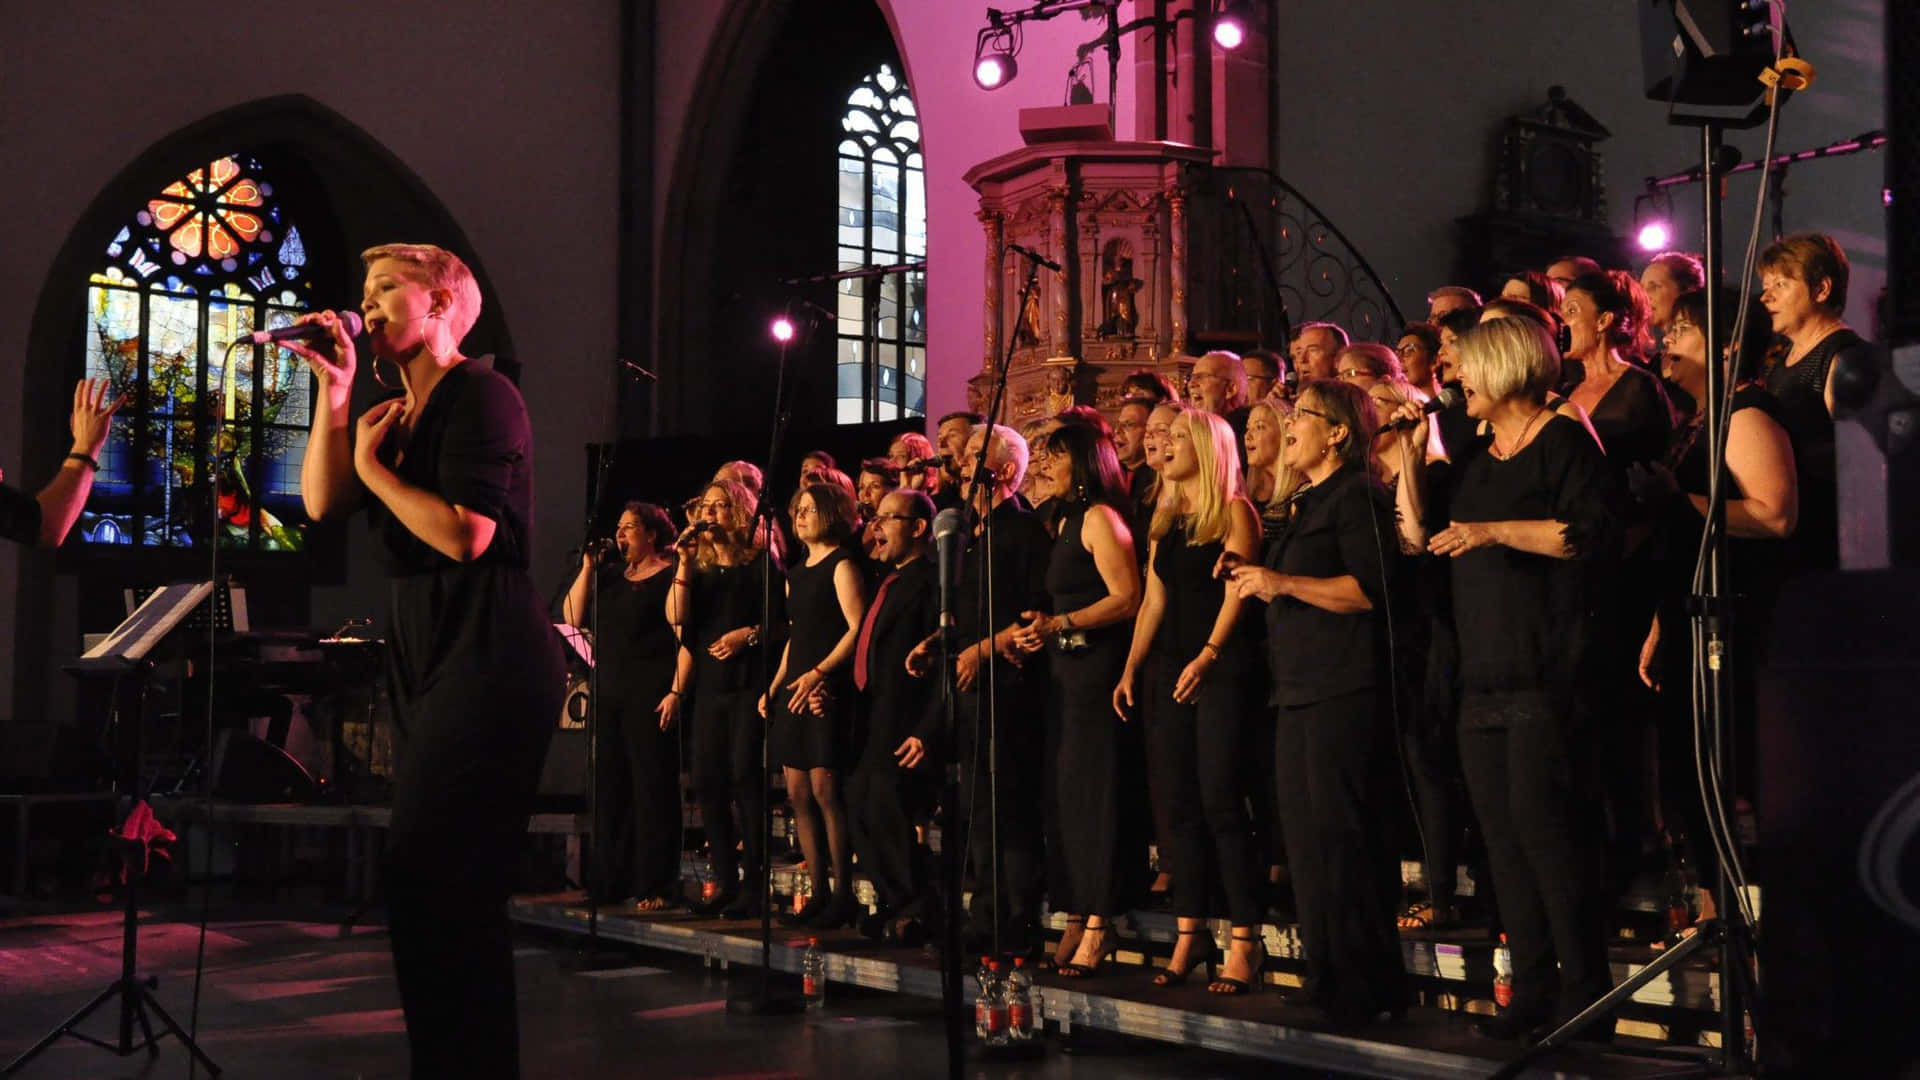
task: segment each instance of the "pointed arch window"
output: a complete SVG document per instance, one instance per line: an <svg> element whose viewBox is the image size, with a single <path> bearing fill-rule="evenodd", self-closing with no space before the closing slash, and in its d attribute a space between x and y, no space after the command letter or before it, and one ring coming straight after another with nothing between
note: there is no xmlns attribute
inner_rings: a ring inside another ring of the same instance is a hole
<svg viewBox="0 0 1920 1080"><path fill-rule="evenodd" d="M299 229L284 211L266 167L253 157L237 154L217 159L152 193L113 238L89 281L84 331L86 376L107 379L129 402L116 421L78 531L89 544L178 549L205 546L210 493L219 508L218 538L223 548L269 551L304 550L306 520L300 499L299 466L307 439L314 379L301 361L278 348L244 345L232 351L232 372L221 368L230 343L256 330L283 327L311 307L306 251Z"/></svg>
<svg viewBox="0 0 1920 1080"><path fill-rule="evenodd" d="M885 63L861 80L846 100L838 157L837 259L841 270L924 263L926 252L926 198L917 112L908 86ZM924 415L926 392L926 280L924 268L841 281L837 299L836 414L839 423L860 423Z"/></svg>

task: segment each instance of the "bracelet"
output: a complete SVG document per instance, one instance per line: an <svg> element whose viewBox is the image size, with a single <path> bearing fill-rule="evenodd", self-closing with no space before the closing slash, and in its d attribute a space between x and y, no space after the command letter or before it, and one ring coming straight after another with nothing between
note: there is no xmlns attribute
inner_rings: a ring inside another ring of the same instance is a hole
<svg viewBox="0 0 1920 1080"><path fill-rule="evenodd" d="M746 641L749 646L757 646L760 641L760 636L758 628L749 628L747 634Z"/></svg>
<svg viewBox="0 0 1920 1080"><path fill-rule="evenodd" d="M1220 655L1221 651L1219 647L1209 640L1201 646L1201 650L1209 650L1214 654L1216 658Z"/></svg>
<svg viewBox="0 0 1920 1080"><path fill-rule="evenodd" d="M684 696L681 690L677 688L670 688L667 694L675 696Z"/></svg>
<svg viewBox="0 0 1920 1080"><path fill-rule="evenodd" d="M98 461L91 456L80 452L69 452L64 460L78 461L86 465L92 471L96 473L101 469Z"/></svg>
<svg viewBox="0 0 1920 1080"><path fill-rule="evenodd" d="M1071 630L1075 628L1071 617L1071 612L1060 614L1062 629L1067 630Z"/></svg>
<svg viewBox="0 0 1920 1080"><path fill-rule="evenodd" d="M682 586L690 585L690 579L677 577L671 580L671 585Z"/></svg>

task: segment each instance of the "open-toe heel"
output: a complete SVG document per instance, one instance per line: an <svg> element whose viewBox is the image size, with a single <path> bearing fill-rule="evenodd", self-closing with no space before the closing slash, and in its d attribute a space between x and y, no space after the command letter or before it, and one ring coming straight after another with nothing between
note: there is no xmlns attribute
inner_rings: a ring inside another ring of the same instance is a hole
<svg viewBox="0 0 1920 1080"><path fill-rule="evenodd" d="M1243 934L1236 931L1232 936L1232 942L1252 942L1258 945L1257 956L1247 979L1239 979L1222 976L1211 981L1208 987L1209 992L1226 996L1234 996L1247 994L1263 985L1262 973L1268 957L1263 940L1258 934Z"/></svg>
<svg viewBox="0 0 1920 1080"><path fill-rule="evenodd" d="M1060 944L1049 959L1049 965L1053 971L1057 972L1062 968L1069 965L1073 956L1077 952L1080 936L1084 933L1085 917L1069 915L1066 919L1066 928L1062 933ZM1073 943L1071 948L1066 946L1070 936ZM1080 931L1079 935L1074 932L1077 927Z"/></svg>
<svg viewBox="0 0 1920 1080"><path fill-rule="evenodd" d="M1208 983L1213 981L1216 969L1217 948L1210 941L1199 958L1190 958L1186 968L1176 970L1171 964L1154 975L1152 981L1156 987L1173 987L1183 985L1195 969L1204 965L1208 972ZM1176 931L1179 938L1207 935L1206 929L1181 929Z"/></svg>
<svg viewBox="0 0 1920 1080"><path fill-rule="evenodd" d="M1098 973L1114 955L1122 943L1112 924L1104 924L1100 927L1087 927L1083 933L1101 933L1103 937L1102 945L1091 964L1068 963L1057 968L1057 973L1063 977L1074 978L1086 978Z"/></svg>

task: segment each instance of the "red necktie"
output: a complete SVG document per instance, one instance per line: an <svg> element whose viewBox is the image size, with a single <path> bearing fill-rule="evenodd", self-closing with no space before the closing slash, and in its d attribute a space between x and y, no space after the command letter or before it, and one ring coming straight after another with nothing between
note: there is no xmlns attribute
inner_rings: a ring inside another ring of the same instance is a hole
<svg viewBox="0 0 1920 1080"><path fill-rule="evenodd" d="M857 689L865 691L869 680L868 653L873 630L887 591L899 576L900 572L896 570L883 580L866 612L857 637L853 679Z"/></svg>

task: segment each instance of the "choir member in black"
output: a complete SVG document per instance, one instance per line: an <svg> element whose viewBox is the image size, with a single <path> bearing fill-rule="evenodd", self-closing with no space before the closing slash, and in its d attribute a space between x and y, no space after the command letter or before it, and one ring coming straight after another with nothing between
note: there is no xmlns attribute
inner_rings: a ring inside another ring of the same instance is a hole
<svg viewBox="0 0 1920 1080"><path fill-rule="evenodd" d="M856 702L858 759L847 779L846 795L854 848L878 896L878 916L861 927L872 936L888 936L910 943L923 935L916 928L930 914L927 869L915 836L915 823L933 804L935 771L929 757L936 742L938 683L910 675L906 658L935 631L939 610L937 567L931 556L932 500L924 493L902 489L886 496L872 522L878 538L873 555L889 570L879 581L856 638L852 666Z"/></svg>
<svg viewBox="0 0 1920 1080"><path fill-rule="evenodd" d="M1461 338L1461 375L1471 415L1490 424L1490 437L1453 450L1447 525L1428 539L1428 550L1451 560L1451 609L1460 651L1460 752L1468 790L1483 832L1514 964L1514 1003L1505 1013L1481 1025L1482 1033L1507 1039L1524 1036L1556 1014L1584 1007L1610 988L1604 927L1606 897L1598 870L1599 828L1590 811L1592 712L1583 706L1585 654L1606 563L1617 552L1621 497L1618 475L1583 428L1548 408L1546 397L1560 370L1560 358L1547 331L1525 320L1489 321Z"/></svg>
<svg viewBox="0 0 1920 1080"><path fill-rule="evenodd" d="M589 550L563 604L567 623L594 632L598 692L594 847L599 866L595 903L623 903L642 913L661 912L680 903L680 750L677 726L694 663L667 617L667 601L673 578L673 526L664 509L649 503L629 502L615 526L618 560L603 563L599 550Z"/></svg>
<svg viewBox="0 0 1920 1080"><path fill-rule="evenodd" d="M1038 518L1016 497L1027 472L1029 444L1012 428L994 424L981 483L974 484L987 427L976 428L965 449L961 469L974 523L954 576L956 724L954 748L972 820L949 814L949 826L964 832L974 886L964 934L968 952L987 950L997 939L1004 952L1023 955L1035 947L1043 877L1041 800L1034 797L1043 787L1043 710L1048 685L1045 656L1023 656L1015 646L1019 612L1038 609L1046 604L1045 573L1052 542ZM925 643L908 656L909 671L926 678L939 654L934 643Z"/></svg>
<svg viewBox="0 0 1920 1080"><path fill-rule="evenodd" d="M853 757L845 688L865 607L865 584L853 547L858 513L849 484L812 483L797 491L788 504L793 531L802 546L788 570L787 603L791 621L788 641L770 685L757 702L760 715L768 718L769 760L781 766L802 849L811 879L812 896L790 923L820 929L838 928L852 920L855 902L851 868L851 847L841 780Z"/></svg>
<svg viewBox="0 0 1920 1080"><path fill-rule="evenodd" d="M1674 303L1681 294L1701 289L1705 284L1704 268L1699 257L1684 252L1668 251L1655 255L1643 269L1639 280L1648 303L1648 328L1658 343L1663 339L1672 318Z"/></svg>
<svg viewBox="0 0 1920 1080"><path fill-rule="evenodd" d="M1396 785L1386 610L1398 555L1390 500L1373 478L1370 459L1378 422L1370 400L1358 387L1332 380L1314 380L1301 387L1285 437L1282 460L1306 481L1285 534L1267 552L1264 565L1231 566L1235 594L1267 601L1268 657L1279 716L1274 769L1307 969L1299 1001L1325 1011L1340 1025L1355 1025L1404 1010L1407 998L1394 917L1398 887L1397 863L1382 833Z"/></svg>
<svg viewBox="0 0 1920 1080"><path fill-rule="evenodd" d="M1251 405L1244 439L1247 455L1245 490L1260 519L1263 550L1277 541L1291 519L1292 495L1300 488L1300 477L1280 459L1292 398L1276 396ZM1264 764L1273 760L1277 715L1270 702L1262 701L1251 721L1249 759L1261 764L1250 770L1253 780L1252 806L1260 851L1267 868L1268 906L1278 920L1292 922L1280 876L1285 859L1274 772ZM1244 620L1247 631L1259 638L1258 649L1265 656L1265 611L1259 604Z"/></svg>
<svg viewBox="0 0 1920 1080"><path fill-rule="evenodd" d="M1110 437L1083 417L1063 414L1064 421L1037 446L1032 465L1036 490L1062 506L1045 576L1050 611L1025 611L1017 639L1023 652L1047 651L1051 686L1048 704L1045 795L1050 906L1068 914L1069 930L1056 957L1061 974L1074 977L1093 974L1120 941L1107 919L1123 910L1129 824L1139 801L1124 792L1134 770L1124 740L1138 740L1137 733L1123 732L1110 707L1111 692L1125 663L1130 624L1140 602L1141 585L1132 538L1125 521L1123 481Z"/></svg>
<svg viewBox="0 0 1920 1080"><path fill-rule="evenodd" d="M1177 398L1168 398L1150 406L1140 438L1141 461L1128 475L1129 501L1128 529L1133 536L1147 537L1162 484L1161 474L1172 425L1183 405ZM1147 779L1157 856L1157 872L1149 887L1147 901L1150 907L1161 908L1172 897L1173 870L1179 856L1168 811L1173 804L1157 786L1166 774L1149 769ZM1159 687L1160 671L1158 665L1148 665L1137 674L1142 732L1151 726L1144 719L1161 700L1171 700L1171 686ZM1135 543L1136 555L1144 561L1147 554L1143 543ZM1116 452L1123 447L1116 433ZM1123 405L1122 418L1127 417L1127 408Z"/></svg>
<svg viewBox="0 0 1920 1080"><path fill-rule="evenodd" d="M1864 365L1873 347L1843 323L1851 270L1846 255L1831 237L1811 233L1792 235L1765 248L1759 261L1763 303L1772 317L1772 330L1790 343L1785 357L1766 371L1765 386L1778 402L1780 421L1794 441L1801 515L1792 546L1790 573L1837 569L1839 558L1835 434L1832 420L1834 371L1850 364Z"/></svg>
<svg viewBox="0 0 1920 1080"><path fill-rule="evenodd" d="M1146 495L1157 474L1147 463L1146 439L1145 435L1150 416L1156 404L1151 398L1135 396L1122 400L1114 426L1114 437L1117 457L1127 481L1128 496L1135 512L1128 523L1142 526L1135 531L1142 532L1151 512Z"/></svg>
<svg viewBox="0 0 1920 1080"><path fill-rule="evenodd" d="M84 508L99 466L98 458L107 440L113 414L126 403L124 396L112 396L108 379L84 379L76 384L70 420L72 447L49 483L35 496L0 483L0 538L48 548L59 546Z"/></svg>
<svg viewBox="0 0 1920 1080"><path fill-rule="evenodd" d="M1624 894L1640 867L1652 830L1651 759L1648 751L1653 702L1635 675L1638 647L1658 601L1651 515L1637 509L1625 532L1619 576L1605 593L1589 659L1594 667L1589 704L1603 721L1596 731L1609 818L1608 866L1610 886L1616 896ZM1567 355L1578 361L1584 375L1567 396L1585 410L1609 462L1618 470L1663 460L1673 437L1675 415L1660 375L1644 366L1650 347L1646 334L1649 306L1636 278L1622 270L1579 276L1567 290L1561 306L1571 340Z"/></svg>
<svg viewBox="0 0 1920 1080"><path fill-rule="evenodd" d="M387 891L392 946L416 1077L519 1075L511 930L506 907L515 852L525 836L541 768L565 691L560 643L527 572L532 508L532 439L524 403L512 381L458 351L482 307L478 286L462 260L438 247L408 244L369 249L362 309L374 356L396 364L406 391L367 410L349 438L346 413L357 360L352 339L332 312L302 316L332 332L312 344L284 343L309 361L321 387L301 471L306 509L315 521L336 517L365 501L379 552L391 577L389 637L396 752Z"/></svg>
<svg viewBox="0 0 1920 1080"><path fill-rule="evenodd" d="M1171 423L1162 470L1163 495L1153 515L1144 597L1134 625L1127 661L1112 695L1114 710L1124 724L1137 716L1144 721L1149 773L1159 773L1153 794L1167 802L1166 813L1175 850L1173 899L1179 934L1167 968L1155 977L1156 986L1179 985L1202 961L1213 967L1205 920L1218 907L1229 913L1233 935L1226 970L1209 988L1220 993L1244 993L1258 973L1260 951L1256 930L1261 914L1247 806L1251 776L1245 762L1261 701L1260 655L1248 626L1257 615L1215 572L1221 562L1251 562L1257 558L1260 532L1256 513L1242 493L1233 430L1222 417L1184 405ZM1136 698L1136 675L1148 664L1159 669L1152 704Z"/></svg>
<svg viewBox="0 0 1920 1080"><path fill-rule="evenodd" d="M1706 380L1710 351L1705 336L1707 292L1681 294L1671 305L1665 336L1665 375L1699 406L1670 457L1672 469L1660 464L1638 468L1627 477L1634 493L1659 514L1662 578L1659 608L1641 650L1640 676L1647 686L1661 692L1660 779L1667 830L1694 869L1709 882L1718 863L1708 836L1695 765L1690 622L1687 613L1709 490L1705 420ZM1792 439L1777 420L1774 398L1747 377L1762 365L1772 332L1765 311L1756 302L1748 313L1747 332L1728 375L1736 381L1722 463L1728 543L1727 575L1736 635L1728 683L1734 694L1733 716L1754 716L1751 697L1755 671L1763 659L1786 541L1794 532L1798 515L1798 495ZM1715 915L1711 888L1702 891L1702 919ZM1722 310L1718 329L1731 331L1734 311ZM1750 796L1753 792L1738 773L1732 778L1739 793ZM1752 754L1743 746L1734 753L1735 762L1752 762Z"/></svg>
<svg viewBox="0 0 1920 1080"><path fill-rule="evenodd" d="M765 797L761 754L762 722L755 714L756 691L752 685L762 646L760 634L768 552L752 538L768 531L756 524L757 497L736 481L716 480L705 488L689 513L693 521L676 542L678 560L668 601L668 616L693 660L689 728L690 770L718 892L693 904L696 915L748 919L760 915L761 891L759 876L765 842ZM783 592L774 590L773 625L784 625ZM743 847L750 876L742 889L737 844ZM772 571L780 572L776 554Z"/></svg>
<svg viewBox="0 0 1920 1080"><path fill-rule="evenodd" d="M985 421L981 414L965 410L946 413L939 419L935 432L934 447L941 461L932 475L933 485L930 493L935 501L936 509L944 509L960 505L965 495L960 489L960 458L964 452L965 445L973 430Z"/></svg>

